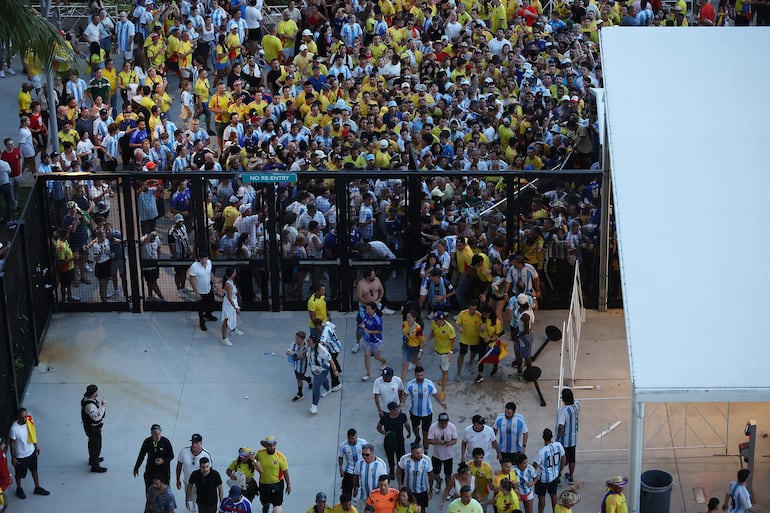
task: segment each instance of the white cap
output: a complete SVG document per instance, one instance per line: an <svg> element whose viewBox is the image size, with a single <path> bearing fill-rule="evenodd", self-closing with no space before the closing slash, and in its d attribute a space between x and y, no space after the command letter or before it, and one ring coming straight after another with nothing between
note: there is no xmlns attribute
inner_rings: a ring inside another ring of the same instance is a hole
<svg viewBox="0 0 770 513"><path fill-rule="evenodd" d="M302 51L308 50L308 49L307 45L303 44L301 46L300 44L299 50Z"/></svg>

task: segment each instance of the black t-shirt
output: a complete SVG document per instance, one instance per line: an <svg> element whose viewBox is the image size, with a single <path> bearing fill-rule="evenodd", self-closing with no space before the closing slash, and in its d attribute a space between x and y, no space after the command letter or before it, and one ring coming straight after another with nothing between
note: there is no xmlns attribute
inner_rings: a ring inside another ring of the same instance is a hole
<svg viewBox="0 0 770 513"><path fill-rule="evenodd" d="M212 468L208 475L204 476L200 470L196 470L190 475L189 484L196 485L197 495L196 503L200 506L213 507L219 505L217 488L222 484L222 480L220 474Z"/></svg>
<svg viewBox="0 0 770 513"><path fill-rule="evenodd" d="M402 443L404 439L403 428L407 421L407 417L405 413L401 412L397 417L393 418L389 414L381 417L380 422L386 432L393 433L396 440Z"/></svg>

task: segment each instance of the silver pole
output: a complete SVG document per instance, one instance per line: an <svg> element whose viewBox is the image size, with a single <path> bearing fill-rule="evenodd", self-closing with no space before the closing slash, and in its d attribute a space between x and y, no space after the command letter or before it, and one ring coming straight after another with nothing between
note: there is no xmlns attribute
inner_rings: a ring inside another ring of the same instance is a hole
<svg viewBox="0 0 770 513"><path fill-rule="evenodd" d="M602 165L603 169L601 207L600 236L600 253L599 272L598 295L598 310L603 312L607 310L608 297L608 280L610 245L610 200L612 192L611 173L608 146L607 128L605 119L603 125L603 129L605 134L604 141Z"/></svg>
<svg viewBox="0 0 770 513"><path fill-rule="evenodd" d="M634 392L632 399L631 436L631 443L629 455L629 466L628 501L629 511L632 513L639 513L640 509L642 456L643 452L644 422L645 403L638 400L636 393Z"/></svg>
<svg viewBox="0 0 770 513"><path fill-rule="evenodd" d="M51 152L59 150L59 145L57 115L56 95L54 91L54 70L52 68L47 71L47 78L46 83L48 103L49 117L48 127L49 133L49 139L51 147ZM43 0L43 18L48 20L51 4L51 0Z"/></svg>

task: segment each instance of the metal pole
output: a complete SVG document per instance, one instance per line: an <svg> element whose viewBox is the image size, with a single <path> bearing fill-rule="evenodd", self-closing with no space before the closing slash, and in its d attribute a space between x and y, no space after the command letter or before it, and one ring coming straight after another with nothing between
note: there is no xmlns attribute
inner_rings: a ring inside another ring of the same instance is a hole
<svg viewBox="0 0 770 513"><path fill-rule="evenodd" d="M268 230L269 258L268 263L271 292L271 308L274 313L280 311L281 305L280 285L279 262L279 248L277 240L277 227L276 188L277 184L273 183L267 183L264 187L268 210Z"/></svg>
<svg viewBox="0 0 770 513"><path fill-rule="evenodd" d="M56 109L57 109L56 100L56 96L54 90L54 71L52 67L51 69L47 70L46 81L47 96L49 116L48 126L50 143L51 147L50 152L58 151L59 145L58 131ZM51 0L43 0L43 18L47 19L50 12Z"/></svg>
<svg viewBox="0 0 770 513"><path fill-rule="evenodd" d="M349 228L349 205L347 191L347 180L342 178L336 178L334 184L337 212L337 222L338 256L340 263L338 270L337 288L339 286L338 295L340 311L349 312L352 310L352 294L353 284L355 277L353 268L350 265L351 254Z"/></svg>
<svg viewBox="0 0 770 513"><path fill-rule="evenodd" d="M136 198L131 178L127 176L118 177L118 186L122 199L120 203L124 229L123 236L128 262L128 277L131 288L130 304L132 313L141 313L143 296L140 279L141 269L139 251L139 235L136 228L138 221L136 217L135 203ZM129 299L128 291L123 291Z"/></svg>
<svg viewBox="0 0 770 513"><path fill-rule="evenodd" d="M640 512L641 473L642 463L644 428L644 419L645 403L639 400L635 391L632 396L631 437L631 442L629 456L629 469L628 498L629 512L636 513Z"/></svg>
<svg viewBox="0 0 770 513"><path fill-rule="evenodd" d="M602 164L604 169L602 181L601 195L600 248L598 295L598 303L597 307L599 311L606 311L608 299L608 283L610 240L610 200L612 192L611 174L607 135L606 120L603 126L605 133L604 155Z"/></svg>
<svg viewBox="0 0 770 513"><path fill-rule="evenodd" d="M516 219L516 206L514 200L516 196L519 183L519 178L508 175L504 178L506 186L506 220L506 244L510 254L514 252L514 243L515 237L518 237L518 230L514 230L515 226L512 225L511 220Z"/></svg>

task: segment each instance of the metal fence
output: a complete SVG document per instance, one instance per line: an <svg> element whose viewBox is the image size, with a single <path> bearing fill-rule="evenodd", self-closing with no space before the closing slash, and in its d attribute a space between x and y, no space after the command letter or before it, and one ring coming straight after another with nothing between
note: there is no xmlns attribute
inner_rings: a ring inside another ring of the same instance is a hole
<svg viewBox="0 0 770 513"><path fill-rule="evenodd" d="M43 182L37 182L32 190L28 202L14 231L10 247L2 261L2 271L0 275L0 359L0 425L4 430L13 421L15 409L20 405L34 366L38 363L37 356L41 347L44 334L53 309L51 254L47 235L46 216L40 214L45 211L46 193Z"/></svg>
<svg viewBox="0 0 770 513"><path fill-rule="evenodd" d="M201 247L211 255L217 284L221 284L224 266L236 266L245 310L302 309L316 284L327 285L330 308L349 312L356 302L354 282L372 267L385 285L387 305L395 308L418 296L420 280L413 263L430 251L431 242L425 235L439 222L429 216L432 181L437 175L384 171L365 176L355 172L299 173L297 184L252 184L247 193L259 226L258 241L246 257L218 251L227 214L228 199L241 187L238 174L216 173L107 173L75 176L48 175L49 200L46 211L48 225L61 227L67 204L79 187L108 186L111 194L108 212L91 212L89 235L92 239L100 219L108 221L120 248L121 272L107 281L106 296L92 273L94 264L91 255L78 267L74 293L80 301L68 303L56 289L58 308L63 311L102 310L190 310L195 300L183 277ZM495 237L505 237L506 246L524 254L539 271L544 295L540 302L541 308L567 308L571 301L575 265L580 267L586 305L597 302L598 225L583 202L586 194L600 195L601 173L571 171L525 172L493 175L476 172L441 173L442 180L470 183L493 208L473 208L474 197L455 199L469 208L456 213L474 234L487 240L479 249L484 251ZM367 258L349 237L336 237L335 243L318 254L305 256L281 245L288 206L300 190L326 196L331 206L325 216L334 221L336 234L354 233L359 218L360 188L387 187L398 205L399 227L394 232L383 207L377 215L371 237L387 245L396 258ZM527 237L539 213L537 199L553 196L552 206L564 209L562 230L541 247ZM174 197L178 190L187 195L189 204L183 214L187 243L180 252L169 233L174 225ZM590 242L571 250L563 232L568 230L568 219L583 219L583 236ZM161 240L155 256L149 254L143 242L151 231Z"/></svg>

